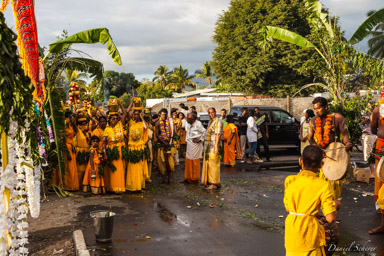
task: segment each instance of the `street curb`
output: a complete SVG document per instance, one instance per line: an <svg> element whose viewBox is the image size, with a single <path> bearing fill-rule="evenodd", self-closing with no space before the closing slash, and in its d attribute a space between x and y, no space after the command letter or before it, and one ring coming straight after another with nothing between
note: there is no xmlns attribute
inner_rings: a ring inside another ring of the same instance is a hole
<svg viewBox="0 0 384 256"><path fill-rule="evenodd" d="M90 254L86 246L85 241L82 230L75 230L73 233L73 238L75 247L76 255L77 256L90 256Z"/></svg>

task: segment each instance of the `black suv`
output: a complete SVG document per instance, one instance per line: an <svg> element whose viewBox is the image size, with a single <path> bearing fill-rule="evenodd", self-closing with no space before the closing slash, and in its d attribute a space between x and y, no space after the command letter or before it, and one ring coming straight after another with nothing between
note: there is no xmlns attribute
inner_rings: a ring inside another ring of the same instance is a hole
<svg viewBox="0 0 384 256"><path fill-rule="evenodd" d="M268 122L269 139L268 140L270 148L273 149L281 148L282 149L295 148L299 149L300 145L299 134L300 126L300 122L288 112L278 107L268 106L254 106L232 106L230 113L232 115L236 113L239 117L241 114L241 108L246 107L250 110L254 110L255 107L258 107L261 113L266 115ZM237 121L237 118L234 119Z"/></svg>

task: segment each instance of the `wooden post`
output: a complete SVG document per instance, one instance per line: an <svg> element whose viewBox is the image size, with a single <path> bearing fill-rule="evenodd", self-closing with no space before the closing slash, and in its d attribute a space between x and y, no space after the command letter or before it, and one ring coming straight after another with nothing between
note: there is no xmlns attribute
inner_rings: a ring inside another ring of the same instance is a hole
<svg viewBox="0 0 384 256"><path fill-rule="evenodd" d="M291 113L290 110L290 97L291 96L287 95L287 110L286 108L287 112Z"/></svg>

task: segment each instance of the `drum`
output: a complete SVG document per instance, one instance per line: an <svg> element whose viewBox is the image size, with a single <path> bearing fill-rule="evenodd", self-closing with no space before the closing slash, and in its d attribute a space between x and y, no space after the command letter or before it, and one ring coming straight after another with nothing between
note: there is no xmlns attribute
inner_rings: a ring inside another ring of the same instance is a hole
<svg viewBox="0 0 384 256"><path fill-rule="evenodd" d="M379 161L375 171L376 171L376 175L377 179L381 182L384 182L384 157L381 157Z"/></svg>
<svg viewBox="0 0 384 256"><path fill-rule="evenodd" d="M345 150L345 145L339 142L332 142L324 151L326 156L324 158L324 164L322 169L325 177L329 180L333 181L340 180L346 173L349 167L350 163L350 157L349 153Z"/></svg>

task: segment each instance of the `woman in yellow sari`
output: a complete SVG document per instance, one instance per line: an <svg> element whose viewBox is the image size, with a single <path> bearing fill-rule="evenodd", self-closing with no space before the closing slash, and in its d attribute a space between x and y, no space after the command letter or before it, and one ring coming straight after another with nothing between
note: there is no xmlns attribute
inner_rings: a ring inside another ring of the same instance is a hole
<svg viewBox="0 0 384 256"><path fill-rule="evenodd" d="M76 124L76 119L69 110L68 112L65 113L66 120L65 121L66 128L65 129L65 141L67 149L67 153L64 159L65 164L66 168L66 172L64 176L64 189L67 190L74 191L79 190L79 182L77 170L76 157L76 151L73 140L75 133L77 129ZM56 185L60 184L61 182L60 180Z"/></svg>
<svg viewBox="0 0 384 256"><path fill-rule="evenodd" d="M90 151L90 156L88 164L86 168L86 169L83 181L83 192L87 192L91 191L92 195L96 195L105 193L104 180L101 173L99 173L99 168L98 168L100 163L99 154L99 137L95 136L91 136L92 145Z"/></svg>
<svg viewBox="0 0 384 256"><path fill-rule="evenodd" d="M107 117L103 115L99 116L97 120L97 124L96 128L92 131L92 136L97 136L99 139L99 144L98 151L100 155L103 151L103 143L104 131L107 125ZM102 167L104 170L104 186L106 191L109 191L110 185L109 186L110 175L108 166L106 165L104 160L103 157L100 157L100 163Z"/></svg>
<svg viewBox="0 0 384 256"><path fill-rule="evenodd" d="M88 163L89 157L89 152L90 146L89 148L90 139L88 134L89 124L89 123L84 113L80 112L78 114L78 128L76 134L76 158L77 164L78 180L81 182L83 179L86 167Z"/></svg>
<svg viewBox="0 0 384 256"><path fill-rule="evenodd" d="M149 152L146 144L148 141L148 128L140 110L134 110L133 115L133 119L129 119L129 129L128 134L129 138L128 145L128 156L129 156L127 172L126 183L126 189L130 191L140 191L145 188L145 181L148 177L148 162Z"/></svg>
<svg viewBox="0 0 384 256"><path fill-rule="evenodd" d="M109 112L109 127L106 127L104 131L103 146L103 150L104 158L107 163L110 173L110 191L119 194L125 192L125 171L124 164L122 156L122 148L124 145L124 129L123 129L125 122L126 111L119 101L120 108L123 110L123 115L120 122L118 112Z"/></svg>
<svg viewBox="0 0 384 256"><path fill-rule="evenodd" d="M227 124L224 128L223 132L224 152L224 164L228 166L234 167L236 163L236 152L237 154L237 158L240 159L242 158L242 154L241 149L240 142L238 134L238 130L237 126L232 122L234 122L233 117L232 115L228 115L227 118Z"/></svg>

